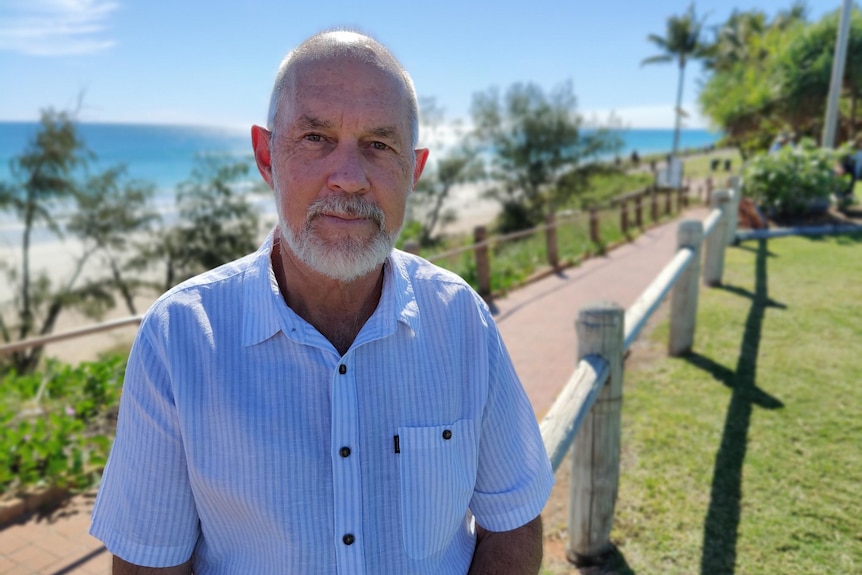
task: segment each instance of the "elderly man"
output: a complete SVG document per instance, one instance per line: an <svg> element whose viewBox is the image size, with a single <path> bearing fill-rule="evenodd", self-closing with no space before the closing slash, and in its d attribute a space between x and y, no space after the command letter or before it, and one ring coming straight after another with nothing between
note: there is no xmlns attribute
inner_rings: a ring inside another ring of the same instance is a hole
<svg viewBox="0 0 862 575"><path fill-rule="evenodd" d="M538 573L542 549L540 515L553 480L534 416L486 305L459 277L392 248L404 220L406 202L425 165L429 151L417 148L417 99L409 76L382 44L355 32L329 31L310 38L284 58L273 89L267 128L252 127L252 142L259 172L274 191L280 223L258 252L179 285L156 301L143 322L129 361L116 439L94 512L92 531L114 555L114 573L281 574Z"/></svg>

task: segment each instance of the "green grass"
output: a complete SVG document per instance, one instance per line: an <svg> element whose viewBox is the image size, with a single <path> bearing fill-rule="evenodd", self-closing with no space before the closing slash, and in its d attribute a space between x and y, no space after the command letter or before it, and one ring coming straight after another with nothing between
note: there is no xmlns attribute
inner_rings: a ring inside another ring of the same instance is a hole
<svg viewBox="0 0 862 575"><path fill-rule="evenodd" d="M684 170L683 172L686 177L693 177L698 178L710 176L717 177L724 177L734 174L739 174L742 166L742 159L736 148L724 148L718 149L708 154L692 156L684 158ZM713 159L720 159L720 165L718 170L712 172L710 164ZM728 159L731 160L731 172L725 171L724 161Z"/></svg>
<svg viewBox="0 0 862 575"><path fill-rule="evenodd" d="M619 547L618 573L703 574L776 574L862 573L862 358L862 236L831 238L781 238L766 243L750 242L728 249L723 287L701 291L694 354L682 359L661 358L667 339L668 323L660 324L649 337L650 345L659 347L658 358L626 371L623 421L621 482L612 537Z"/></svg>

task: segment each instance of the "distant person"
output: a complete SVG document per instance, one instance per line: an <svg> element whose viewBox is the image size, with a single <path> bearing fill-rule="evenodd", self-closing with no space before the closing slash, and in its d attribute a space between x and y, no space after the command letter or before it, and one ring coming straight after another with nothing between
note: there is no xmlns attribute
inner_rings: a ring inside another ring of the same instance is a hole
<svg viewBox="0 0 862 575"><path fill-rule="evenodd" d="M769 153L776 153L782 149L787 146L793 146L793 140L788 134L784 133L780 133L775 139L769 149Z"/></svg>
<svg viewBox="0 0 862 575"><path fill-rule="evenodd" d="M638 167L640 162L640 157L637 151L638 150L633 150L630 156L630 160L634 167Z"/></svg>
<svg viewBox="0 0 862 575"><path fill-rule="evenodd" d="M405 217L405 205L427 161L428 149L417 149L417 99L410 77L387 49L364 34L331 30L311 37L287 55L279 69L271 96L267 127L252 127L252 143L258 170L274 192L279 222L257 252L185 282L159 298L143 320L128 363L115 441L95 506L91 531L114 556L114 574L292 574L539 573L542 551L541 513L554 479L533 412L487 306L462 278L393 247Z"/></svg>
<svg viewBox="0 0 862 575"><path fill-rule="evenodd" d="M853 196L856 182L862 178L862 141L857 141L854 145L855 151L842 157L839 166L839 174L845 175L849 175L848 184L841 195L848 198Z"/></svg>

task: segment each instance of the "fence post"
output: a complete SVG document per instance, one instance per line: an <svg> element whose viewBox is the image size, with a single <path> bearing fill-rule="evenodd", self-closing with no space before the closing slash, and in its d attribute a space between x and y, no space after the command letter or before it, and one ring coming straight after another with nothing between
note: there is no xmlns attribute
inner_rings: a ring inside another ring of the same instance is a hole
<svg viewBox="0 0 862 575"><path fill-rule="evenodd" d="M627 235L628 229L628 214L627 201L623 199L620 203L620 223L621 231L624 236Z"/></svg>
<svg viewBox="0 0 862 575"><path fill-rule="evenodd" d="M552 213L547 215L546 220L547 227L546 230L546 246L548 262L551 267L557 269L559 265L557 235L557 230L555 222L555 215Z"/></svg>
<svg viewBox="0 0 862 575"><path fill-rule="evenodd" d="M657 222L658 218L657 191L653 188L650 194L650 212L651 218L653 223Z"/></svg>
<svg viewBox="0 0 862 575"><path fill-rule="evenodd" d="M738 214L742 190L741 191L740 178L737 176L731 176L729 179L729 185L731 189L731 194L730 201L726 215L727 215L727 245L733 245L737 244L736 233L738 225Z"/></svg>
<svg viewBox="0 0 862 575"><path fill-rule="evenodd" d="M686 354L691 350L694 342L700 275L703 234L703 223L698 220L684 220L679 223L677 234L677 250L686 248L693 250L693 259L675 283L671 296L670 328L669 343L669 355L674 357Z"/></svg>
<svg viewBox="0 0 862 575"><path fill-rule="evenodd" d="M478 291L479 295L486 299L490 298L491 293L490 278L490 270L489 251L487 245L479 245L474 249L476 263ZM487 230L485 226L478 226L474 228L474 244L483 244L487 237Z"/></svg>
<svg viewBox="0 0 862 575"><path fill-rule="evenodd" d="M574 440L572 450L572 470L570 482L569 537L567 559L576 565L590 564L611 549L610 534L613 522L619 475L620 433L623 373L624 310L615 303L601 302L581 308L576 323L578 350L578 361L588 355L600 355L608 362L610 375Z"/></svg>
<svg viewBox="0 0 862 575"><path fill-rule="evenodd" d="M684 203L687 199L689 187L685 186L678 189L677 192L677 212L681 213L684 207Z"/></svg>
<svg viewBox="0 0 862 575"><path fill-rule="evenodd" d="M601 240L599 233L598 218L598 213L596 208L590 208L589 223L590 235L590 239L592 243L599 245Z"/></svg>
<svg viewBox="0 0 862 575"><path fill-rule="evenodd" d="M672 199L672 190L668 189L665 193L665 215L669 215L671 213Z"/></svg>
<svg viewBox="0 0 862 575"><path fill-rule="evenodd" d="M635 219L636 225L639 229L643 229L642 212L642 202L643 192L635 197Z"/></svg>
<svg viewBox="0 0 862 575"><path fill-rule="evenodd" d="M707 205L711 205L711 199L713 191L713 181L711 176L706 177L706 196L704 201Z"/></svg>
<svg viewBox="0 0 862 575"><path fill-rule="evenodd" d="M721 209L722 216L710 233L706 240L703 275L704 284L708 286L716 286L721 285L724 265L724 253L727 245L726 236L727 227L726 221L730 196L728 190L717 190L712 193L710 205L712 209Z"/></svg>

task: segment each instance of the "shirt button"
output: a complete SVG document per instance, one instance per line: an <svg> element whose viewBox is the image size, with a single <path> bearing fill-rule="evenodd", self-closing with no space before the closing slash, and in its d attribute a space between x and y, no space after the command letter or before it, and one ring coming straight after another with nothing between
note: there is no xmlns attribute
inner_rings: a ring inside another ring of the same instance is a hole
<svg viewBox="0 0 862 575"><path fill-rule="evenodd" d="M451 439L452 435L452 434L451 430L447 430L449 429L443 431L442 436L444 440L448 440Z"/></svg>
<svg viewBox="0 0 862 575"><path fill-rule="evenodd" d="M351 452L350 448L345 446L340 449L340 455L344 458L349 457L351 453Z"/></svg>
<svg viewBox="0 0 862 575"><path fill-rule="evenodd" d="M345 534L342 539L343 543L348 546L353 544L355 542L355 538L354 535L350 534Z"/></svg>
<svg viewBox="0 0 862 575"><path fill-rule="evenodd" d="M346 374L347 370L347 369L346 365L342 364L339 367L339 374L343 375Z"/></svg>

